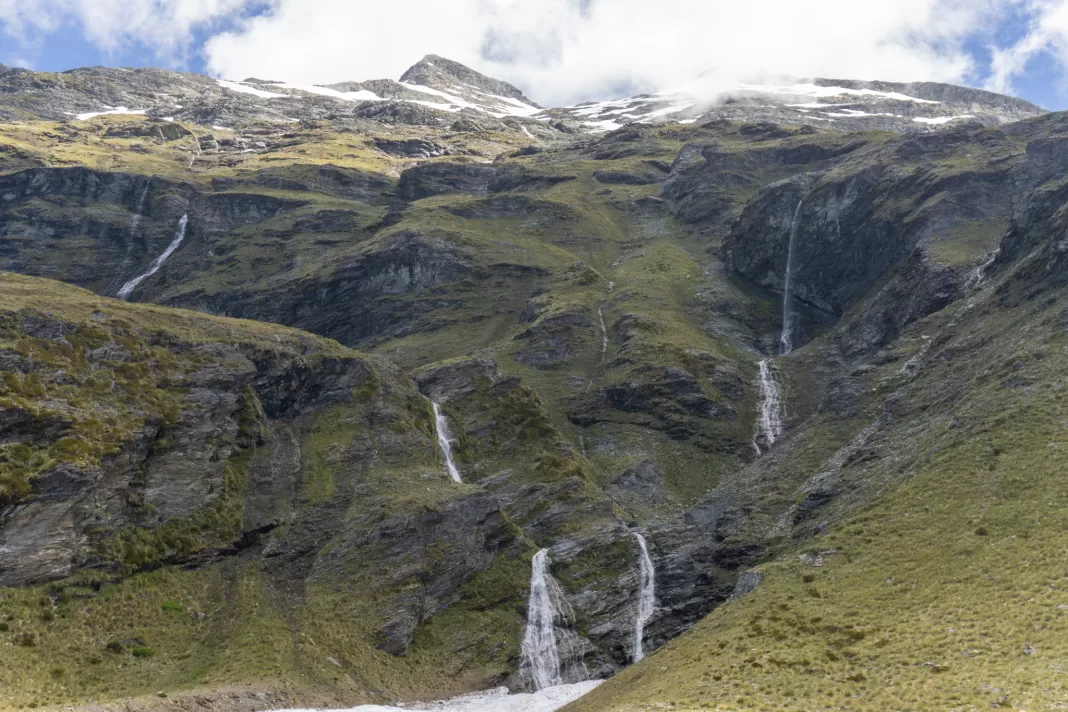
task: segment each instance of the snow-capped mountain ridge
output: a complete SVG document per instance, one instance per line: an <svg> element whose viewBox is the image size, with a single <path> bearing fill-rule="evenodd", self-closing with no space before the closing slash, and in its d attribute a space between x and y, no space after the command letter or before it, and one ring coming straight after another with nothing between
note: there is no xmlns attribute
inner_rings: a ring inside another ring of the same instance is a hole
<svg viewBox="0 0 1068 712"><path fill-rule="evenodd" d="M779 123L807 123L836 124L845 129L879 128L899 131L920 129L969 119L992 125L1045 113L1041 108L1023 100L976 89L936 83L897 83L823 79L793 79L786 83L738 83L730 88L713 89L699 79L687 85L666 92L598 102L587 102L561 110L592 130L613 130L629 123L654 123L669 121L688 123L715 118L773 121Z"/></svg>
<svg viewBox="0 0 1068 712"><path fill-rule="evenodd" d="M450 126L463 116L470 130L522 130L546 139L571 133L610 131L632 123L690 123L718 119L826 126L847 130L876 129L899 131L927 130L964 121L995 125L1044 113L1043 109L1023 100L976 89L936 83L906 84L823 79L783 79L712 89L706 76L671 91L583 103L570 107L543 109L511 84L481 74L459 63L430 54L408 69L398 80L384 79L319 85L257 79L219 79L155 69L88 68L53 75L0 66L0 120L15 121L24 119L87 120L101 114L129 113L212 126L230 126L244 121L371 120L389 124Z"/></svg>

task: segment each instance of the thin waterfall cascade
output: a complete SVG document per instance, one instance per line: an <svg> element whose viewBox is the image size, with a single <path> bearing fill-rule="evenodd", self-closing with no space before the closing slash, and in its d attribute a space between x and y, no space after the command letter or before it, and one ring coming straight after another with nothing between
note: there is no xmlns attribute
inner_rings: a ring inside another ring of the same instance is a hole
<svg viewBox="0 0 1068 712"><path fill-rule="evenodd" d="M435 421L435 426L438 442L444 456L448 473L455 482L462 483L461 475L453 459L452 446L453 441L450 432L447 420L442 412L440 405L436 402L432 402Z"/></svg>
<svg viewBox="0 0 1068 712"><path fill-rule="evenodd" d="M964 287L966 291L973 291L981 287L985 278L986 272L994 263L1000 255L1000 249L991 252L983 263L977 266L966 281Z"/></svg>
<svg viewBox="0 0 1068 712"><path fill-rule="evenodd" d="M136 237L149 192L151 183L147 181L138 201L129 229L129 239L127 240L122 261L119 267L115 280L118 281L124 276L131 261L131 254L133 246L133 242Z"/></svg>
<svg viewBox="0 0 1068 712"><path fill-rule="evenodd" d="M117 297L124 300L128 299L135 288L143 281L157 272L168 258L178 249L185 237L188 223L188 215L186 214L180 219L178 229L172 241L161 255L157 257L147 272L125 283L117 293Z"/></svg>
<svg viewBox="0 0 1068 712"><path fill-rule="evenodd" d="M574 619L573 610L566 600L558 583L552 576L549 570L551 562L548 549L542 549L533 556L526 626L522 642L522 657L521 672L529 677L534 691L565 684L565 678L573 677L565 668L574 662L577 638L572 631L558 629L558 625L572 624ZM588 672L583 669L581 679L588 677Z"/></svg>
<svg viewBox="0 0 1068 712"><path fill-rule="evenodd" d="M768 360L764 359L759 362L760 400L760 413L757 423L757 434L754 440L754 444L759 454L760 449L758 441L762 441L768 447L772 446L783 434L782 410L782 397L780 387L773 374Z"/></svg>
<svg viewBox="0 0 1068 712"><path fill-rule="evenodd" d="M646 539L639 533L633 533L639 544L640 552L639 600L635 626L632 662L637 663L645 657L643 643L645 625L652 616L655 610L655 570L649 554Z"/></svg>
<svg viewBox="0 0 1068 712"><path fill-rule="evenodd" d="M608 343L608 336L603 313L603 304L598 307L598 313L602 335L602 364L606 362Z"/></svg>
<svg viewBox="0 0 1068 712"><path fill-rule="evenodd" d="M146 183L145 187L139 199L136 210L131 222L130 232L131 238L135 235L143 214L144 207L150 190L150 183Z"/></svg>
<svg viewBox="0 0 1068 712"><path fill-rule="evenodd" d="M800 200L795 210L791 225L788 243L787 260L784 277L783 304L783 322L780 340L780 353L789 354L793 349L794 316L792 311L791 288L792 275L794 267L794 252L803 200Z"/></svg>

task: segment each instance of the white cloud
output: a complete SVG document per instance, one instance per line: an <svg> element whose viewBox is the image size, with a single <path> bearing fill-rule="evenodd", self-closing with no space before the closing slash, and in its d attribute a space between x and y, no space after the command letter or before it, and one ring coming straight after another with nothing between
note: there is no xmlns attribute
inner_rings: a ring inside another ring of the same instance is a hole
<svg viewBox="0 0 1068 712"><path fill-rule="evenodd" d="M516 84L540 103L558 105L615 93L658 90L686 81L711 67L715 78L723 83L757 74L782 74L870 79L962 81L972 76L974 66L962 42L997 15L1006 0L897 0L893 2L859 3L854 0L731 2L700 0L449 0L411 0L386 3L343 0L279 0L272 12L210 39L204 51L212 71L233 77L253 75L303 82L326 82L396 76L425 53L439 53Z"/></svg>
<svg viewBox="0 0 1068 712"><path fill-rule="evenodd" d="M1030 18L1027 27L1027 32L1008 48L993 48L990 75L986 83L987 88L1004 93L1012 93L1014 80L1025 73L1028 63L1040 54L1047 53L1063 68L1068 67L1068 0L1025 0L1026 16Z"/></svg>
<svg viewBox="0 0 1068 712"><path fill-rule="evenodd" d="M687 82L705 70L708 90L756 76L816 76L866 79L980 82L987 68L977 68L964 43L968 38L993 37L997 23L1011 16L1034 19L1025 37L1011 47L995 50L989 86L1005 90L1037 52L1051 52L1068 66L1068 0L895 0L866 3L849 0L517 0L149 0L0 0L0 22L10 37L51 32L64 24L79 23L88 39L108 51L138 43L160 56L187 51L195 30L215 31L201 50L211 73L230 78L253 76L308 84L395 77L426 53L437 53L517 84L539 103L557 105L642 91L656 91ZM256 10L260 15L242 18L240 13ZM229 30L217 29L224 19Z"/></svg>
<svg viewBox="0 0 1068 712"><path fill-rule="evenodd" d="M80 26L86 39L108 52L133 44L148 48L159 58L184 52L192 39L193 30L238 12L249 4L249 0L0 0L0 20L7 35L25 44L30 44L41 35L52 33L67 25L76 24Z"/></svg>

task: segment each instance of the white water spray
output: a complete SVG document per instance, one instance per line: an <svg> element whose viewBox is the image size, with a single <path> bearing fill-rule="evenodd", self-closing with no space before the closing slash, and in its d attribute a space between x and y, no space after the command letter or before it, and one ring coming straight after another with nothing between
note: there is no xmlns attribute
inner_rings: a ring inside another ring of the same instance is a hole
<svg viewBox="0 0 1068 712"><path fill-rule="evenodd" d="M655 609L655 570L649 554L646 541L640 533L635 532L634 535L640 546L640 583L638 608L635 629L632 662L637 663L645 657L643 646L644 631L645 625L651 617Z"/></svg>
<svg viewBox="0 0 1068 712"><path fill-rule="evenodd" d="M557 640L556 620L569 621L573 618L573 611L567 602L559 585L549 572L549 549L542 549L533 556L528 605L527 622L522 643L522 671L528 675L536 691L564 683L562 656Z"/></svg>
<svg viewBox="0 0 1068 712"><path fill-rule="evenodd" d="M791 225L788 243L788 251L786 267L784 277L783 314L783 323L780 341L780 353L789 354L793 349L793 316L791 308L791 297L790 293L794 256L794 251L803 200L800 200L796 208Z"/></svg>
<svg viewBox="0 0 1068 712"><path fill-rule="evenodd" d="M759 361L759 370L761 405L761 410L757 425L757 435L754 439L754 444L759 454L760 450L758 440L762 440L766 446L770 447L783 434L781 390L771 371L768 359Z"/></svg>
<svg viewBox="0 0 1068 712"><path fill-rule="evenodd" d="M118 298L125 300L128 299L134 289L144 280L153 275L161 268L164 263L178 248L184 239L188 222L188 215L183 215L179 222L179 226L174 238L163 253L155 260L149 270L145 273L127 282L117 293Z"/></svg>
<svg viewBox="0 0 1068 712"><path fill-rule="evenodd" d="M462 479L460 473L453 460L452 447L453 440L451 438L447 420L441 410L440 405L436 402L432 402L435 419L436 431L438 442L444 456L448 473L455 482L461 483Z"/></svg>

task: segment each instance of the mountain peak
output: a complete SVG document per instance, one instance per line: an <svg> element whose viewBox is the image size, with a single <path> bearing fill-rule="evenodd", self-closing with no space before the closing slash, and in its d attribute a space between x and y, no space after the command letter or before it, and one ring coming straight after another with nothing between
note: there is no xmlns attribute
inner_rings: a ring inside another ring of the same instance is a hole
<svg viewBox="0 0 1068 712"><path fill-rule="evenodd" d="M458 62L433 54L429 54L407 70L400 78L401 83L415 84L445 91L455 92L457 88L475 88L486 93L518 100L533 106L538 106L525 97L522 91L509 83L484 75Z"/></svg>

